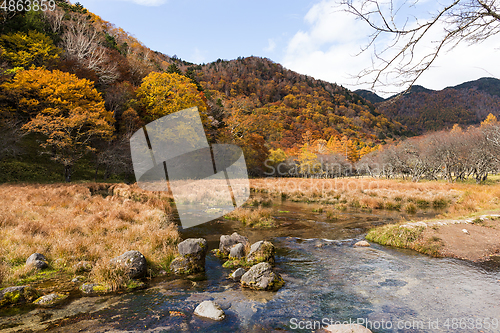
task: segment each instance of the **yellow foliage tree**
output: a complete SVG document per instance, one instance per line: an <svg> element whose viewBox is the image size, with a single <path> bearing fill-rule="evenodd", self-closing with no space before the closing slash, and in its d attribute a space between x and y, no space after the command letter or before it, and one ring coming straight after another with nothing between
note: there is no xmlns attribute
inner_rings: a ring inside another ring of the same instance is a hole
<svg viewBox="0 0 500 333"><path fill-rule="evenodd" d="M270 149L270 153L268 159L273 165L275 165L284 162L287 158L287 156L285 152L280 148L276 149Z"/></svg>
<svg viewBox="0 0 500 333"><path fill-rule="evenodd" d="M321 165L318 160L317 155L312 152L309 145L306 142L300 150L298 158L299 166L299 172L304 175L309 175L316 174L321 172Z"/></svg>
<svg viewBox="0 0 500 333"><path fill-rule="evenodd" d="M496 116L492 115L494 114L489 113L485 120L482 123L481 121L481 126L483 126L492 125L498 123Z"/></svg>
<svg viewBox="0 0 500 333"><path fill-rule="evenodd" d="M51 71L43 69L32 69L18 72L12 81L4 83L2 87L15 97L16 108L28 114L29 120L23 127L25 131L43 134L46 140L40 145L51 153L53 159L64 165L64 174L66 181L71 181L72 166L86 153L94 150L91 145L92 139L101 138L107 140L111 139L114 129L112 125L114 121L112 113L105 110L104 103L100 93L95 89L92 82L85 79L79 79L75 75L55 70Z"/></svg>
<svg viewBox="0 0 500 333"><path fill-rule="evenodd" d="M451 130L451 133L461 133L463 132L462 129L459 124L454 124Z"/></svg>
<svg viewBox="0 0 500 333"><path fill-rule="evenodd" d="M196 85L187 77L174 73L161 73L153 72L144 78L142 83L137 91L137 95L145 110L144 118L149 121L155 120L169 114L191 107L197 106L199 111L203 114L207 109L206 101L203 93L198 91Z"/></svg>
<svg viewBox="0 0 500 333"><path fill-rule="evenodd" d="M0 36L0 53L2 58L9 62L12 67L19 67L28 68L32 65L39 66L47 65L58 58L62 50L55 46L51 38L42 33L31 31L27 33L21 32L12 33Z"/></svg>
<svg viewBox="0 0 500 333"><path fill-rule="evenodd" d="M327 148L333 153L337 153L341 154L345 151L343 147L342 143L338 137L339 136L332 136L327 143Z"/></svg>

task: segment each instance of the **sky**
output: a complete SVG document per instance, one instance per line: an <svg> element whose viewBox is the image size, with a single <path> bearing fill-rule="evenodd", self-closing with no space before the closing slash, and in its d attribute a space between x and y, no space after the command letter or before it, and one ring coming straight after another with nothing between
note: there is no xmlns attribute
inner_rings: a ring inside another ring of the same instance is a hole
<svg viewBox="0 0 500 333"><path fill-rule="evenodd" d="M339 9L335 0L273 0L269 1L215 0L79 0L81 4L87 9L128 32L153 50L198 64L211 62L220 58L228 60L254 55L268 58L291 70L346 87L352 90L371 88L366 84L359 84L354 76L364 69L370 67L373 53L369 52L359 53L362 47L366 45L371 32L367 25ZM497 62L500 55L500 33L478 45L461 45L439 56L433 67L423 74L416 83L430 89L440 89L483 77L500 77L500 67ZM412 15L423 17L434 10L438 2L431 0L421 0L418 8L411 7ZM391 85L389 80L388 86L374 91L385 97L403 89ZM380 50L388 40L381 40L377 46Z"/></svg>

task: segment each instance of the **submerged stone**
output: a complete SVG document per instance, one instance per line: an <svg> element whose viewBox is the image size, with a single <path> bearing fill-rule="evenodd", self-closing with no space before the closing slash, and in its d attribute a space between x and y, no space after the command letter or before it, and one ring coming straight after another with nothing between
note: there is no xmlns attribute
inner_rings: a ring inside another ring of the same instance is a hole
<svg viewBox="0 0 500 333"><path fill-rule="evenodd" d="M195 308L194 313L195 315L206 318L218 321L225 319L225 314L221 307L216 303L212 301L203 301Z"/></svg>
<svg viewBox="0 0 500 333"><path fill-rule="evenodd" d="M33 303L44 307L49 307L57 305L61 303L69 297L69 295L67 294L61 293L55 292L57 293L52 293L48 295L43 296L35 300Z"/></svg>
<svg viewBox="0 0 500 333"><path fill-rule="evenodd" d="M323 329L317 332L332 333L372 333L372 331L365 327L361 325L357 324L338 324L334 325L329 325Z"/></svg>
<svg viewBox="0 0 500 333"><path fill-rule="evenodd" d="M361 240L363 241L359 241L354 244L354 246L359 247L369 247L370 245L367 241Z"/></svg>

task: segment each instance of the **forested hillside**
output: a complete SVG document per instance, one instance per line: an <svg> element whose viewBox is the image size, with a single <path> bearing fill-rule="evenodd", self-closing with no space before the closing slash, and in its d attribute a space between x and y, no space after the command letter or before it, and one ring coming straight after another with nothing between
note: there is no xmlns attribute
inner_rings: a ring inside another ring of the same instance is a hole
<svg viewBox="0 0 500 333"><path fill-rule="evenodd" d="M423 134L430 131L449 129L455 124L463 126L476 125L485 119L489 113L500 116L500 80L492 78L481 78L481 79L464 83L453 87L449 87L439 91L430 90L420 86L413 86L409 92L399 96L393 96L381 102L378 95L372 96L365 92L356 92L372 101L379 101L374 103L382 113L406 126L415 134Z"/></svg>
<svg viewBox="0 0 500 333"><path fill-rule="evenodd" d="M39 179L56 180L63 174L68 181L74 177L85 178L132 174L128 143L129 136L146 123L184 107L198 106L204 120L206 132L211 142L234 142L244 149L250 172L255 175L262 174L264 161L269 158L276 162L289 158L307 164L315 155L339 154L350 164L383 143L405 134L405 128L382 114L369 102L340 86L295 73L270 60L256 57L240 58L231 61L221 60L207 64L192 64L151 50L128 33L88 11L78 3L57 0L55 10L0 12L0 167L3 172L1 180Z"/></svg>

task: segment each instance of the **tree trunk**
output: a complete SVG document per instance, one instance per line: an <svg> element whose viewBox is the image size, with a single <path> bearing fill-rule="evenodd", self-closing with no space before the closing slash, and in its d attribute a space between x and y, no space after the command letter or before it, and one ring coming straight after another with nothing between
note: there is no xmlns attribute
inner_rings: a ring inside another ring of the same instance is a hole
<svg viewBox="0 0 500 333"><path fill-rule="evenodd" d="M71 182L71 165L65 165L64 173L65 181L67 182Z"/></svg>

